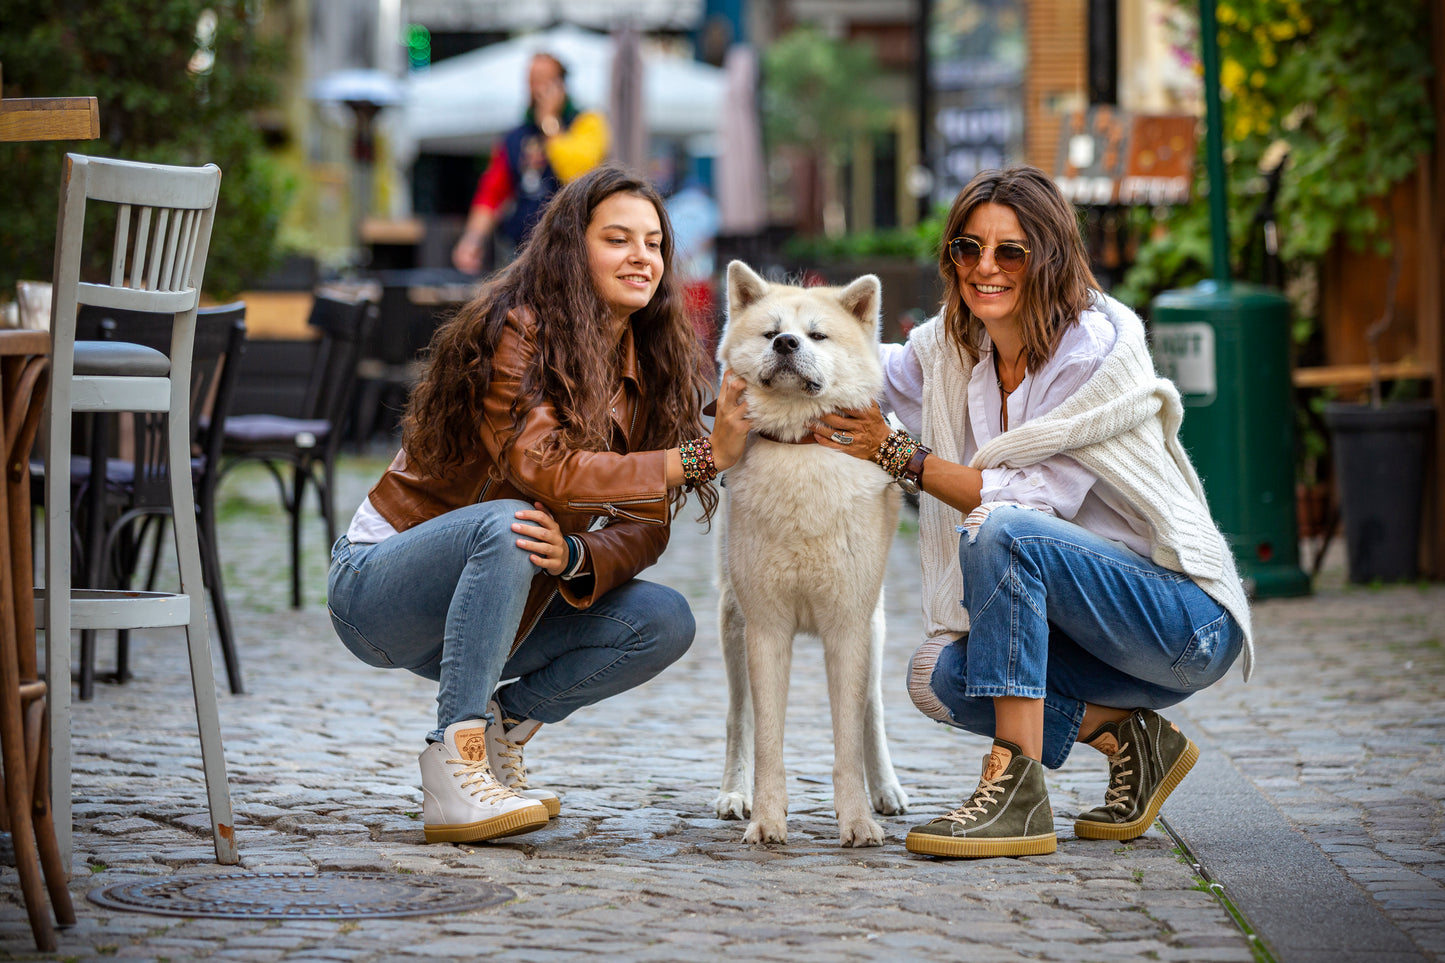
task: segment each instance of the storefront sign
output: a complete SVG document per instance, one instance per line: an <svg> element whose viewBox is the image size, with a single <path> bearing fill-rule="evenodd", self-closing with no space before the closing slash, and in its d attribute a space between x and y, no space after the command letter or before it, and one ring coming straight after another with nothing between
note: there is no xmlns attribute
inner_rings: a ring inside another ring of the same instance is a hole
<svg viewBox="0 0 1445 963"><path fill-rule="evenodd" d="M1181 204L1188 202L1193 175L1198 120L1191 115L1131 115L1106 105L1098 105L1083 113L1068 114L1062 127L1054 177L1062 192L1073 203L1087 205Z"/></svg>

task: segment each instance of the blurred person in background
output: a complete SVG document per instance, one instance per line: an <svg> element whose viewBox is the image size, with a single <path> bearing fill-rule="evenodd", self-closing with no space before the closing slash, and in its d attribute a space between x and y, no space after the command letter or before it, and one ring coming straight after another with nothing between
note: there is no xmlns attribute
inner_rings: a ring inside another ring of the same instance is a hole
<svg viewBox="0 0 1445 963"><path fill-rule="evenodd" d="M579 111L568 96L565 85L566 69L553 55L539 51L531 60L528 76L530 99L523 121L494 146L488 166L478 182L464 230L453 250L453 266L469 274L479 274L485 264L485 245L497 232L508 247L508 256L527 239L544 206L559 188L603 162L610 145L610 130L603 115L595 111Z"/></svg>
<svg viewBox="0 0 1445 963"><path fill-rule="evenodd" d="M715 262L715 243L720 223L718 206L708 191L694 175L684 181L682 188L667 199L667 207L677 240L676 266L684 290L689 316L700 340L710 356L717 343L718 311L713 285Z"/></svg>

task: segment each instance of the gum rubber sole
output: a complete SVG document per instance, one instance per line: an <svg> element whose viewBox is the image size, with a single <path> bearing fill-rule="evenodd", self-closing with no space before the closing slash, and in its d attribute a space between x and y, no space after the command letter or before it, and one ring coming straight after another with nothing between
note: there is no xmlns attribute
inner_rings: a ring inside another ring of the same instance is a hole
<svg viewBox="0 0 1445 963"><path fill-rule="evenodd" d="M560 798L555 797L546 797L534 800L543 804L546 809L549 819L557 817L560 812Z"/></svg>
<svg viewBox="0 0 1445 963"><path fill-rule="evenodd" d="M1075 823L1075 833L1079 838L1101 840L1129 841L1143 835L1153 823L1164 802L1192 768L1199 756L1199 750L1192 740L1187 740L1186 748L1154 793L1143 815L1127 823L1107 823L1094 820L1078 819Z"/></svg>
<svg viewBox="0 0 1445 963"><path fill-rule="evenodd" d="M529 806L488 819L472 823L428 825L424 827L426 843L445 842L476 842L529 832L547 825L549 820L546 807L539 802L534 806Z"/></svg>
<svg viewBox="0 0 1445 963"><path fill-rule="evenodd" d="M925 855L968 858L1012 856L1046 855L1055 852L1057 847L1057 836L1053 833L1037 836L993 838L989 839L946 836L928 833L910 832L905 839L905 848L910 852Z"/></svg>

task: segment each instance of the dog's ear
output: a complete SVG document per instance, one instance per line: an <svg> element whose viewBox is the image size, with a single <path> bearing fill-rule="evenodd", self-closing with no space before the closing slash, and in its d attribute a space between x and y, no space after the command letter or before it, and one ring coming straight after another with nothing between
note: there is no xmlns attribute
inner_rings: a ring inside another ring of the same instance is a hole
<svg viewBox="0 0 1445 963"><path fill-rule="evenodd" d="M741 310L763 298L767 292L768 283L741 260L732 260L727 269L728 301L730 310Z"/></svg>
<svg viewBox="0 0 1445 963"><path fill-rule="evenodd" d="M881 303L881 281L876 275L868 274L860 277L851 282L839 295L839 299L845 309L865 325L876 328L879 322Z"/></svg>

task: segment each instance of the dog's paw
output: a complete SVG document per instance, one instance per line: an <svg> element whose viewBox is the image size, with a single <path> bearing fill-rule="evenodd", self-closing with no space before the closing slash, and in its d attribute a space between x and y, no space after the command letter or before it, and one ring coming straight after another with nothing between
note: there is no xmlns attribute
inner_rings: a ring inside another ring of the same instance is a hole
<svg viewBox="0 0 1445 963"><path fill-rule="evenodd" d="M714 799L714 804L718 817L722 819L742 819L750 816L751 806L751 800L746 794L736 791L723 791Z"/></svg>
<svg viewBox="0 0 1445 963"><path fill-rule="evenodd" d="M883 785L871 792L873 808L875 812L887 815L898 815L906 812L908 805L908 796L901 786L896 782L891 782Z"/></svg>
<svg viewBox="0 0 1445 963"><path fill-rule="evenodd" d="M870 818L864 817L856 820L846 821L840 820L840 846L847 847L879 846L883 843L884 831L878 823Z"/></svg>
<svg viewBox="0 0 1445 963"><path fill-rule="evenodd" d="M744 843L751 845L770 843L783 844L787 842L786 820L772 820L759 818L752 821L744 834Z"/></svg>

